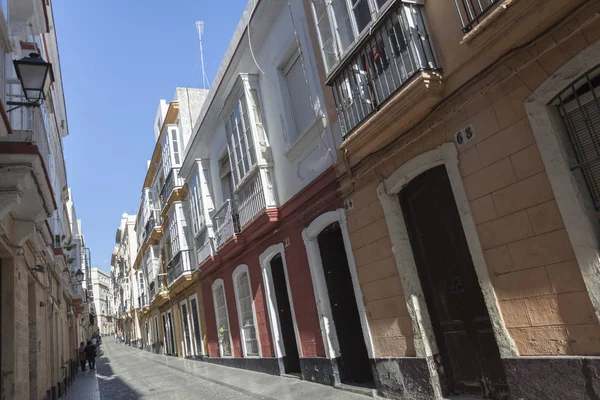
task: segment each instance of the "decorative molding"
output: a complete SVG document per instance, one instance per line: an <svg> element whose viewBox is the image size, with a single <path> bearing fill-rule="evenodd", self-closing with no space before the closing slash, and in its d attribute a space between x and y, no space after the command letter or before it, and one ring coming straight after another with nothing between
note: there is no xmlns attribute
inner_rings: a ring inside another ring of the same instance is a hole
<svg viewBox="0 0 600 400"><path fill-rule="evenodd" d="M595 311L596 317L600 322L600 252L598 248L600 241L600 228L596 211L584 179L580 172L571 170L571 165L575 165L576 161L569 138L557 109L549 104L560 92L578 78L600 64L600 40L585 49L568 61L543 82L525 102L525 108L561 215L589 296Z"/></svg>
<svg viewBox="0 0 600 400"><path fill-rule="evenodd" d="M346 217L344 209L339 209L335 211L326 212L315 219L308 227L303 230L302 235L306 248L315 296L316 304L327 358L332 359L341 356L339 344L330 304L317 237L325 228L335 222L339 222L353 285L354 293L360 318L362 331L369 358L374 358L374 348L368 322L362 293L359 282L347 227Z"/></svg>
<svg viewBox="0 0 600 400"><path fill-rule="evenodd" d="M455 145L451 143L444 143L436 149L420 154L404 164L377 187L377 193L383 208L395 257L415 335L415 349L418 357L431 357L439 352L414 259L413 253L398 196L402 188L420 174L438 165L444 165L447 171L469 250L490 318L500 353L503 358L517 356L516 346L506 328L489 275L463 184L458 167L458 157ZM432 367L432 376L437 376L437 371Z"/></svg>

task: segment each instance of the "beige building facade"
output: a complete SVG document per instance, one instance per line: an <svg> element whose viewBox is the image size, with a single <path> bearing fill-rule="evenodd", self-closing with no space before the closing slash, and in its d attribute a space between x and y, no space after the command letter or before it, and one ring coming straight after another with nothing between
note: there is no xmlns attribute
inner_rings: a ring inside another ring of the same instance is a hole
<svg viewBox="0 0 600 400"><path fill-rule="evenodd" d="M313 16L313 36L323 84L330 86L329 118L336 121L345 139L338 150L338 177L345 205L355 264L355 293L367 310L362 336L371 359L374 385L380 395L392 398L436 398L453 394L472 394L493 398L596 398L597 379L585 372L598 366L600 349L598 266L596 163L599 126L598 79L600 60L600 21L597 1L524 1L440 2L364 1L362 7L335 9L326 1L305 1ZM349 15L350 28L340 24ZM335 343L334 334L324 335Z"/></svg>
<svg viewBox="0 0 600 400"><path fill-rule="evenodd" d="M62 396L71 385L77 366L77 350L79 341L91 333L85 275L89 277L85 243L68 184L63 153L63 140L69 133L51 1L9 0L0 5L0 89L0 296L1 302L0 327L0 399L54 399ZM24 95L21 79L13 66L13 60L39 56L52 67L53 75L43 94L46 101L39 101L32 106L33 99Z"/></svg>

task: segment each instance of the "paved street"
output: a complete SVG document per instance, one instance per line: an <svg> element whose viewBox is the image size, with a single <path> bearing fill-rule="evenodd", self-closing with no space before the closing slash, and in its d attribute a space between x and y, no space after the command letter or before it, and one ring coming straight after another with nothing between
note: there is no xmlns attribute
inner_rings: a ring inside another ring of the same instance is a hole
<svg viewBox="0 0 600 400"><path fill-rule="evenodd" d="M290 378L280 377L178 358L156 355L106 340L102 346L103 354L98 360L96 372L88 371L78 374L73 389L69 392L68 400L79 400L172 399L217 399L222 400L269 399L278 400L295 399L364 400L368 397L347 392L334 388Z"/></svg>

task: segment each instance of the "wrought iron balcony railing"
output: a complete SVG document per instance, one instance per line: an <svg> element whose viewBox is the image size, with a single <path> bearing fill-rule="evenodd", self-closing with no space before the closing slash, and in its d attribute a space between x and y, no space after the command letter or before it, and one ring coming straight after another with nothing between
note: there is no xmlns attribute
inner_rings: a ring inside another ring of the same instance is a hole
<svg viewBox="0 0 600 400"><path fill-rule="evenodd" d="M504 0L454 0L462 25L463 25L462 32L466 34L472 30L474 26L478 24L496 5Z"/></svg>
<svg viewBox="0 0 600 400"><path fill-rule="evenodd" d="M191 271L187 250L182 250L176 254L174 258L171 260L167 266L167 285L169 285L182 275L185 271Z"/></svg>
<svg viewBox="0 0 600 400"><path fill-rule="evenodd" d="M343 136L347 137L350 132L378 108L416 74L425 71L433 71L438 69L424 19L424 6L417 4L411 4L399 1L387 11L385 15L373 24L369 35L364 37L332 73L328 83L332 85Z"/></svg>
<svg viewBox="0 0 600 400"><path fill-rule="evenodd" d="M142 243L151 235L153 229L160 224L160 215L157 210L152 210L149 218L146 224L144 229L144 233Z"/></svg>
<svg viewBox="0 0 600 400"><path fill-rule="evenodd" d="M172 192L175 188L182 187L185 181L179 176L179 172L180 168L172 168L167 177L160 193L160 200L163 208L165 206Z"/></svg>
<svg viewBox="0 0 600 400"><path fill-rule="evenodd" d="M239 224L241 229L253 219L261 210L265 209L266 203L264 186L261 179L260 169L257 168L238 191L238 202Z"/></svg>
<svg viewBox="0 0 600 400"><path fill-rule="evenodd" d="M209 237L206 225L201 231L196 239L197 249L196 253L197 259L198 264L200 264L204 261L209 257L210 257L213 252L213 240Z"/></svg>
<svg viewBox="0 0 600 400"><path fill-rule="evenodd" d="M229 199L223 203L223 204L213 215L213 226L215 229L215 242L217 247L222 245L235 234L239 232L238 221L238 216L236 211L235 202Z"/></svg>

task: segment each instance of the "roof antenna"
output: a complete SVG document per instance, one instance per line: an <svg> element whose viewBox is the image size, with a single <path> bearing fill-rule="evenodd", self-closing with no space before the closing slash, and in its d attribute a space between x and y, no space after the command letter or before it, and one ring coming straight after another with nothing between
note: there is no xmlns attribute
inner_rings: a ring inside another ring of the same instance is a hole
<svg viewBox="0 0 600 400"><path fill-rule="evenodd" d="M205 70L203 54L203 46L202 37L204 33L204 22L202 21L196 21L196 27L198 32L200 43L200 53L201 59L202 75L203 89L205 89L208 84L208 79L206 75Z"/></svg>

